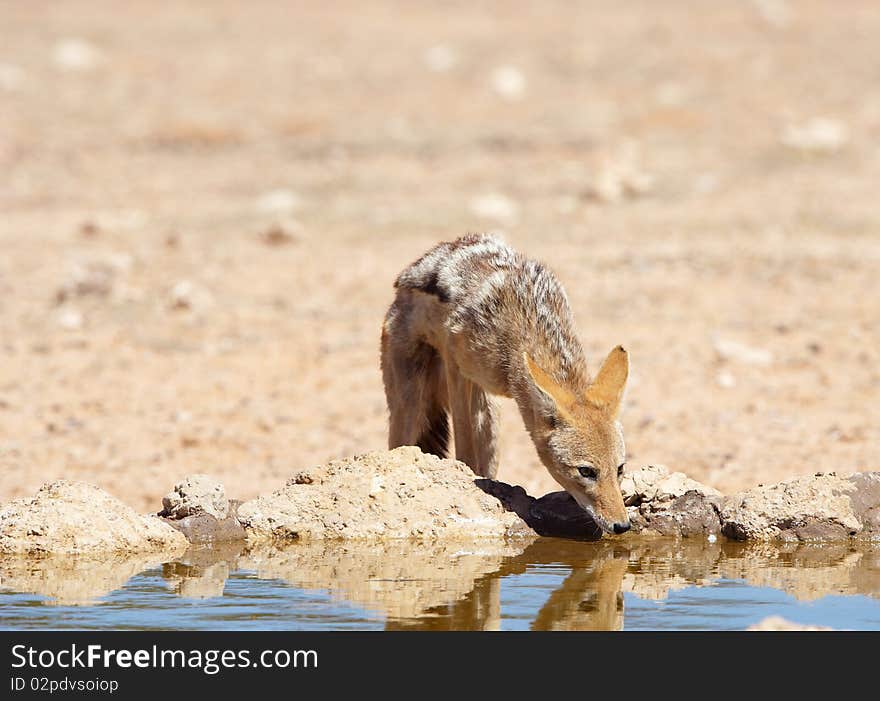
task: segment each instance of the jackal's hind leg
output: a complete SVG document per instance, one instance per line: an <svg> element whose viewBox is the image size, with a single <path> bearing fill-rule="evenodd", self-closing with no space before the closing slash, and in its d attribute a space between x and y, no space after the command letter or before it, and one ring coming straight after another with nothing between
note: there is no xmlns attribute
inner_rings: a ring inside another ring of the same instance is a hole
<svg viewBox="0 0 880 701"><path fill-rule="evenodd" d="M382 369L389 414L389 449L407 445L416 445L424 452L446 458L449 442L449 425L446 404L445 378L441 359L435 350L422 342L413 342L397 333L390 333L383 328L381 354Z"/></svg>
<svg viewBox="0 0 880 701"><path fill-rule="evenodd" d="M482 388L462 376L456 368L447 368L446 374L449 403L452 415L456 458L471 467L475 473L483 477L494 478L498 467L497 449L498 445L498 421L496 408L489 396Z"/></svg>

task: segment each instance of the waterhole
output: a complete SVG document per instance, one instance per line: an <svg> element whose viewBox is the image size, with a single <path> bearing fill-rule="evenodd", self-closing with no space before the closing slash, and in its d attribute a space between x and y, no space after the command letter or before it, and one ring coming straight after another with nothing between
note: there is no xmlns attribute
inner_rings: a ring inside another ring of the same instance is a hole
<svg viewBox="0 0 880 701"><path fill-rule="evenodd" d="M170 563L149 556L86 558L0 558L0 627L5 629L344 630L367 629L542 630L741 629L775 614L796 622L845 629L880 629L880 545L824 544L748 545L724 542L611 540L589 543L541 537L529 543L395 543L367 544L332 542L292 545L284 548L235 546L219 549L193 549Z"/></svg>

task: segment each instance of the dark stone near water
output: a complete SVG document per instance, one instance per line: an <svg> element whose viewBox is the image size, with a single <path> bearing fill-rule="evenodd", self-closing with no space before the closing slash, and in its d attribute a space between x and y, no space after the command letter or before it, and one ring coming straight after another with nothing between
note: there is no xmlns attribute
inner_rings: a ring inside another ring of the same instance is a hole
<svg viewBox="0 0 880 701"><path fill-rule="evenodd" d="M530 507L531 523L527 522L540 535L554 535L559 537L578 538L592 540L600 538L602 534L601 529L571 495L564 491L557 491L545 495L533 501Z"/></svg>
<svg viewBox="0 0 880 701"><path fill-rule="evenodd" d="M744 541L748 539L748 533L742 525L734 522L724 522L721 528L721 532L726 538L737 541Z"/></svg>
<svg viewBox="0 0 880 701"><path fill-rule="evenodd" d="M589 516L583 508L565 491L552 492L538 499L528 495L522 487L509 485L505 483L487 479L477 479L474 483L487 493L499 499L506 510L517 514L531 530L542 536L569 538L583 540L598 540L602 535L601 529Z"/></svg>

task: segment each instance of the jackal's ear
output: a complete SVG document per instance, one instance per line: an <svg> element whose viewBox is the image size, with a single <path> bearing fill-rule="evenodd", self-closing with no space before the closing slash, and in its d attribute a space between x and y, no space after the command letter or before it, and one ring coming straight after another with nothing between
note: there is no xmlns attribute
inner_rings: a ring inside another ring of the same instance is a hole
<svg viewBox="0 0 880 701"><path fill-rule="evenodd" d="M628 376L629 368L628 354L622 346L617 346L609 353L596 376L587 391L587 399L607 412L611 418L617 418L619 411Z"/></svg>
<svg viewBox="0 0 880 701"><path fill-rule="evenodd" d="M537 392L544 403L545 414L550 418L560 417L568 421L572 419L571 410L575 401L575 396L555 380L536 363L525 351L523 355L526 368Z"/></svg>

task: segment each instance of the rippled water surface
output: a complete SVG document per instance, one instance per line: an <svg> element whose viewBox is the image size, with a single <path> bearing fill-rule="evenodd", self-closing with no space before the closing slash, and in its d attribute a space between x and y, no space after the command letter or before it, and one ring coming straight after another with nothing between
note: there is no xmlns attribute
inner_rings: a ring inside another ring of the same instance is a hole
<svg viewBox="0 0 880 701"><path fill-rule="evenodd" d="M880 546L822 545L751 545L657 541L579 542L543 538L530 543L384 544L301 544L284 548L193 550L174 562L162 563L146 557L89 559L0 559L0 627L7 629L477 629L536 630L742 629L770 615L780 615L793 621L849 629L880 629Z"/></svg>

